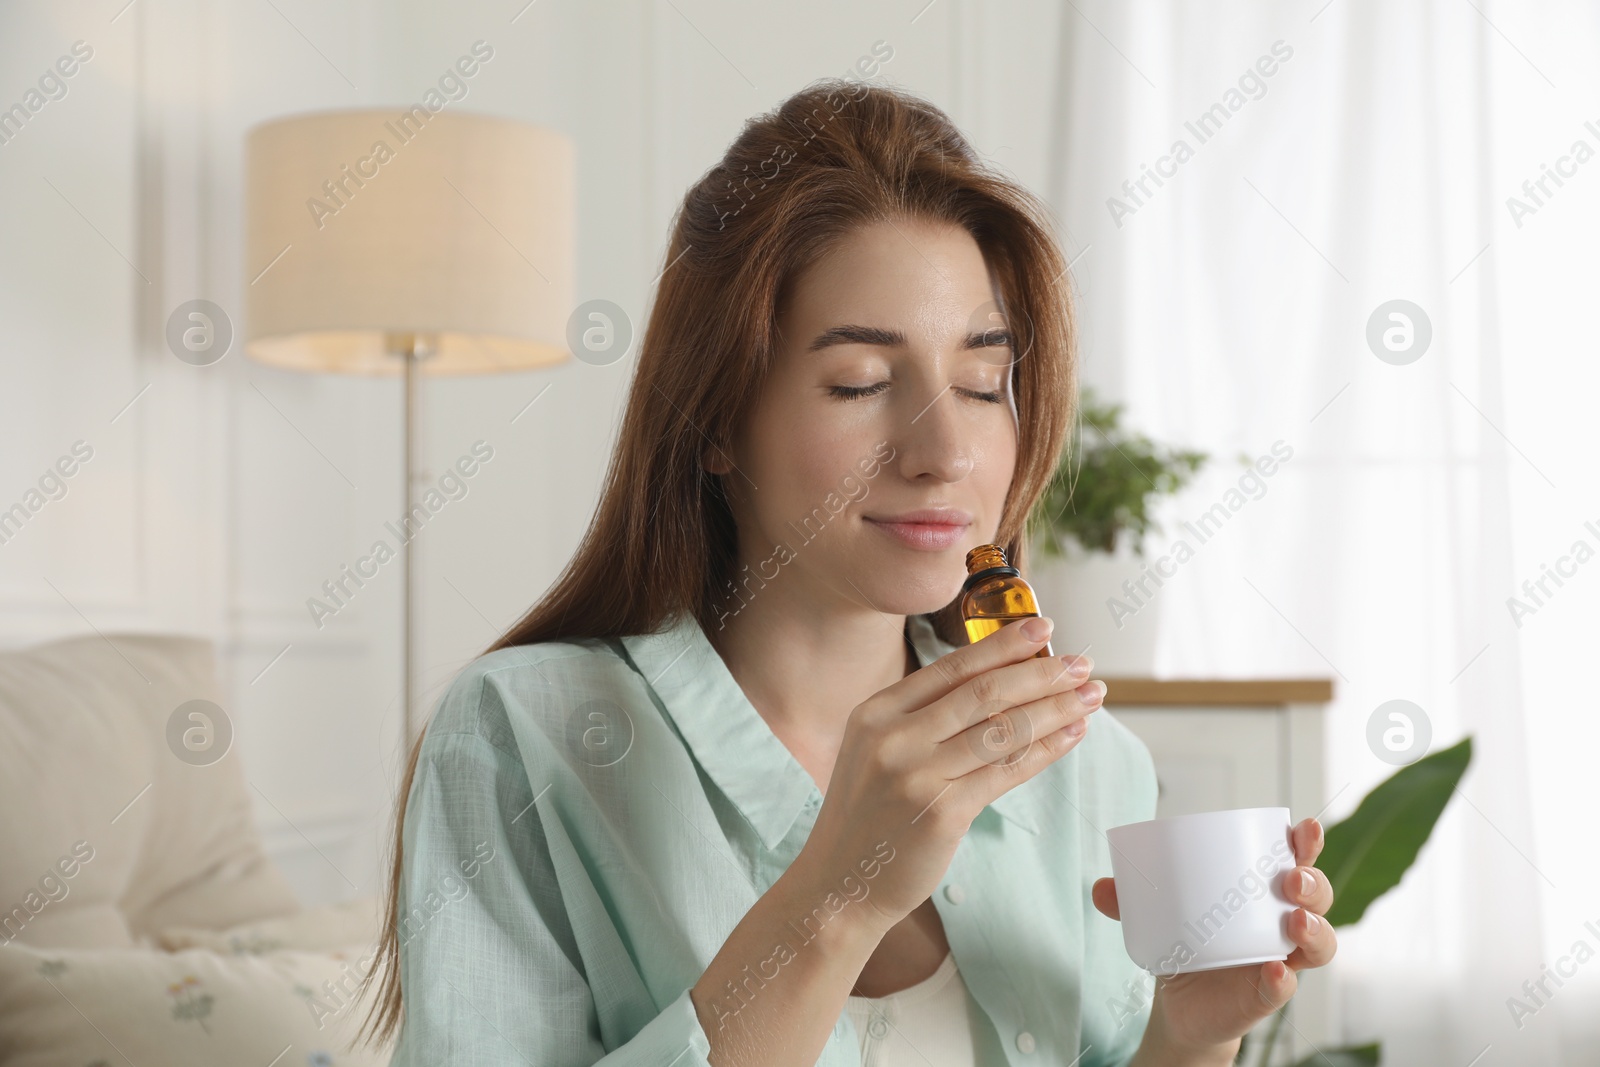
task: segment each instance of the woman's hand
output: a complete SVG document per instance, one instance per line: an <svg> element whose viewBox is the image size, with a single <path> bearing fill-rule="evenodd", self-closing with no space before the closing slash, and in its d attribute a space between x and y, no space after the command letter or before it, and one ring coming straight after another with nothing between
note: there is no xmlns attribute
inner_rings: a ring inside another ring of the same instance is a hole
<svg viewBox="0 0 1600 1067"><path fill-rule="evenodd" d="M1133 1064L1231 1064L1241 1037L1262 1019L1284 1007L1297 990L1297 971L1326 964L1336 952L1336 934L1323 917L1334 899L1328 878L1313 865L1324 844L1322 825L1313 817L1296 824L1291 834L1297 866L1284 874L1282 884L1288 900L1301 906L1289 914L1288 935L1297 946L1286 960L1158 978L1147 1033ZM1120 916L1113 878L1101 878L1091 887L1094 904L1103 914L1117 920Z"/></svg>
<svg viewBox="0 0 1600 1067"><path fill-rule="evenodd" d="M863 889L866 907L855 910L879 936L929 898L946 871L962 836L985 805L1032 777L1076 746L1085 734L1087 716L1100 706L1105 686L1088 680L1089 659L1077 656L1035 658L1049 637L1051 620L1036 618L1006 625L986 638L959 648L874 694L851 712L817 820L788 877L811 895L839 886L846 876Z"/></svg>

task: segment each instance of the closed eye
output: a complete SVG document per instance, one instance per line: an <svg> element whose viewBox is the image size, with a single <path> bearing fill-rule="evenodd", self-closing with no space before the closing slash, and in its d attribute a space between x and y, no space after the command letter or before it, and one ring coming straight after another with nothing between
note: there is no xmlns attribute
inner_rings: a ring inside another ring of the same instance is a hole
<svg viewBox="0 0 1600 1067"><path fill-rule="evenodd" d="M857 399L878 394L888 387L889 383L885 381L877 383L871 386L832 386L829 391L831 395L844 399Z"/></svg>
<svg viewBox="0 0 1600 1067"><path fill-rule="evenodd" d="M879 394L890 386L886 380L870 386L834 386L829 389L830 395L847 400L859 399ZM1005 393L1001 391L990 391L986 392L963 389L955 390L971 398L988 403L998 404L1005 402Z"/></svg>

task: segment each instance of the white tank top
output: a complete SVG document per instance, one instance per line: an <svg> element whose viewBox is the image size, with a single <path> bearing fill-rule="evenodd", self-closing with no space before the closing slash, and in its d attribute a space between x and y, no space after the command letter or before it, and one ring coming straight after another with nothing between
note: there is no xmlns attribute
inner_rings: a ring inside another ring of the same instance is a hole
<svg viewBox="0 0 1600 1067"><path fill-rule="evenodd" d="M848 996L846 1007L859 1035L862 1067L974 1067L976 1055L966 987L958 972L953 955L948 953L936 971L925 980L906 989L881 997Z"/></svg>

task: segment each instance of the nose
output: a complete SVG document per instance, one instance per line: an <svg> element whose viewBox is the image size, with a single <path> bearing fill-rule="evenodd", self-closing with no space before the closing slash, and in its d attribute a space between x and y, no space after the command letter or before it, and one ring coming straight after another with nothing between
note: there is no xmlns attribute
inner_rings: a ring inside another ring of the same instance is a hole
<svg viewBox="0 0 1600 1067"><path fill-rule="evenodd" d="M956 482L966 477L973 468L973 442L969 439L974 427L961 417L950 386L946 385L920 405L920 410L909 411L894 443L900 473L910 481L928 474L943 482Z"/></svg>

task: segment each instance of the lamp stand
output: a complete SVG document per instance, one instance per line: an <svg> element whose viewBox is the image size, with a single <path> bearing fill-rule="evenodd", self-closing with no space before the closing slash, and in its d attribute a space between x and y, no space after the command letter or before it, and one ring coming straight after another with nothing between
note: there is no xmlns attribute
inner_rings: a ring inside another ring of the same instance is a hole
<svg viewBox="0 0 1600 1067"><path fill-rule="evenodd" d="M402 555L402 700L403 749L407 754L416 735L414 699L415 630L413 606L415 579L415 555L411 546L412 536L407 527L412 505L416 466L415 452L418 388L418 364L432 353L424 338L415 333L393 333L386 336L386 346L390 353L403 360L403 496L400 529L405 535L400 547Z"/></svg>

